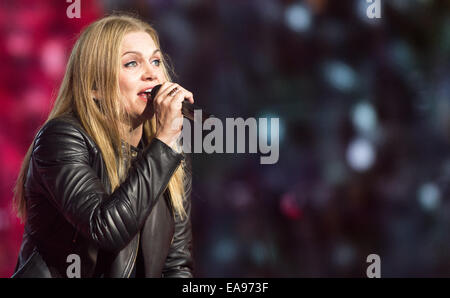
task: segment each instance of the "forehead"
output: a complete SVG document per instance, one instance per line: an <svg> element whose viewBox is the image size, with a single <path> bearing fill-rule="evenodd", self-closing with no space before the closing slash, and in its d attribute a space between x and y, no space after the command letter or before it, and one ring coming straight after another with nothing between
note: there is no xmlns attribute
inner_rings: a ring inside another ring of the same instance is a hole
<svg viewBox="0 0 450 298"><path fill-rule="evenodd" d="M121 44L121 54L122 54L128 51L134 51L142 53L144 55L151 55L157 49L156 45L154 41L148 33L142 31L136 32L127 33L124 37Z"/></svg>

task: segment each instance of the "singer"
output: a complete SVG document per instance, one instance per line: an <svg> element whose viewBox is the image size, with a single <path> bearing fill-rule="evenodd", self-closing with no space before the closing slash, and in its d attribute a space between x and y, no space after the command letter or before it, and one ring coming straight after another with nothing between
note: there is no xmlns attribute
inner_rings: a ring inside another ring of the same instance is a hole
<svg viewBox="0 0 450 298"><path fill-rule="evenodd" d="M193 277L192 235L190 214L191 166L177 141L181 133L183 119L181 111L183 100L194 103L193 94L171 80L156 32L150 25L134 17L123 15L111 15L92 23L81 33L72 50L56 100L47 120L38 132L26 155L15 187L14 202L18 215L25 223L23 238L14 277ZM153 101L147 97L153 87L163 84ZM75 256L80 262L71 263Z"/></svg>

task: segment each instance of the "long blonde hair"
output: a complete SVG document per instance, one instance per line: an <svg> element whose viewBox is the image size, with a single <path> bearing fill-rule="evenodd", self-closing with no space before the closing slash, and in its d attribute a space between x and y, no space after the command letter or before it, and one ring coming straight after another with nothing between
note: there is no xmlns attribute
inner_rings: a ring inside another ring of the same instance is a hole
<svg viewBox="0 0 450 298"><path fill-rule="evenodd" d="M66 71L53 107L47 119L43 125L52 119L66 114L73 113L77 116L86 132L94 139L102 154L111 186L111 192L115 190L126 177L130 165L128 157L130 150L129 144L124 155L121 149L122 145L119 119L126 119L125 110L118 99L120 93L118 79L120 63L119 58L120 45L123 38L127 33L139 31L147 32L154 41L156 46L160 48L159 39L156 31L148 24L133 16L121 14L104 17L89 25L80 35L73 48L67 64ZM186 177L184 161L169 181L168 187L174 211L182 218L187 215L182 203L185 198L185 181ZM24 193L24 185L30 161L33 143L31 144L24 158L14 190L14 205L18 216L23 222L26 217L26 199ZM155 117L144 122L143 136L149 143L155 135L156 127L156 121ZM164 58L161 65L167 79L171 81L166 60ZM93 99L93 89L101 96L100 104ZM173 149L180 151L179 147Z"/></svg>

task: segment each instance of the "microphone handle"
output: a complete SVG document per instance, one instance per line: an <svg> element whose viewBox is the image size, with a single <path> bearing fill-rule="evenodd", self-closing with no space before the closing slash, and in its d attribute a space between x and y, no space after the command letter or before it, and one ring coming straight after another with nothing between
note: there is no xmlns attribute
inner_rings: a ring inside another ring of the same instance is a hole
<svg viewBox="0 0 450 298"><path fill-rule="evenodd" d="M201 118L202 123L207 119L211 117L213 117L214 116L204 111L199 107L195 105L190 103L190 102L186 100L182 102L182 112L183 116L193 121L194 121L194 110L201 110L202 112L202 120Z"/></svg>

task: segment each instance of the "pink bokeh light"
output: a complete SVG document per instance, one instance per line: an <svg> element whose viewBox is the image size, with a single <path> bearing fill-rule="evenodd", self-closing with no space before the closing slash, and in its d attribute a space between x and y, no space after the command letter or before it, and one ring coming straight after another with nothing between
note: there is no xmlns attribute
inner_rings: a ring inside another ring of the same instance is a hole
<svg viewBox="0 0 450 298"><path fill-rule="evenodd" d="M66 9L69 4L65 1L51 0L19 0L17 1L1 1L0 6L0 54L3 58L0 76L0 165L0 231L0 277L10 277L14 271L21 242L23 230L23 226L13 211L12 205L13 189L23 158L39 127L46 118L64 73L65 67L72 45L82 28L103 15L103 8L100 1L83 1L81 19L69 19L66 15Z"/></svg>

